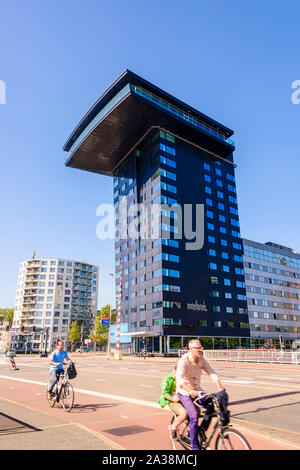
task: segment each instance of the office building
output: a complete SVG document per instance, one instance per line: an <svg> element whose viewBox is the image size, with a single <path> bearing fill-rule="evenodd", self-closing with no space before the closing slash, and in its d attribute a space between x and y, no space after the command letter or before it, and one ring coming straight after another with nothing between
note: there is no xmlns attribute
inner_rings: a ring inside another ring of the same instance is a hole
<svg viewBox="0 0 300 470"><path fill-rule="evenodd" d="M244 254L244 266L250 328L252 345L257 348L267 346L279 346L279 339L282 335L286 347L289 348L294 340L300 338L300 253L296 253L290 248L270 242L260 243L243 238Z"/></svg>

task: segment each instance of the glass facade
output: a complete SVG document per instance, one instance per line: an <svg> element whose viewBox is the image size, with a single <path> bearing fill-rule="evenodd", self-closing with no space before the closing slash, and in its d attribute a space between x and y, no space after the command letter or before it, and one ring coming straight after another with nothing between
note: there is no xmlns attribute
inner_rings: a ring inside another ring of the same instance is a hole
<svg viewBox="0 0 300 470"><path fill-rule="evenodd" d="M270 340L276 341L281 335L288 346L294 340L300 338L300 255L291 250L269 242L264 244L244 239L244 265L248 307L251 332L252 338L260 338L268 345Z"/></svg>
<svg viewBox="0 0 300 470"><path fill-rule="evenodd" d="M226 163L214 160L164 131L155 131L120 165L113 178L116 234L115 252L116 262L116 290L118 295L120 283L120 273L122 264L122 291L121 322L128 324L130 333L162 336L176 334L213 336L249 337L249 329L242 255L243 251L242 244L235 240L240 237L237 202L230 197L232 192L236 193L235 186L234 168L231 162ZM207 225L203 247L198 251L186 250L187 239L180 228L181 214L176 208L183 208L186 202L201 204L205 207L204 217ZM137 239L128 238L130 222L134 222L134 217L129 210L138 204L145 217L139 217ZM153 209L153 204L168 204L171 209L161 208ZM121 201L126 195L125 206ZM213 288L217 283L218 291ZM205 197L208 191L211 197Z"/></svg>

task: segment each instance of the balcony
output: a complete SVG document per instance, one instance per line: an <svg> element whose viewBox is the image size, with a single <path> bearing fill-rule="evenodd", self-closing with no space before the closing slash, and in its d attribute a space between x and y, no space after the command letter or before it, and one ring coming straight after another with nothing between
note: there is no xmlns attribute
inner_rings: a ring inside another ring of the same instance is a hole
<svg viewBox="0 0 300 470"><path fill-rule="evenodd" d="M37 288L38 284L37 285L38 281L38 278L34 279L30 279L32 278L28 279L25 279L25 285L26 283L25 289L30 288Z"/></svg>
<svg viewBox="0 0 300 470"><path fill-rule="evenodd" d="M32 282L37 281L38 281L39 277L34 273L27 273L26 276L25 282L28 281Z"/></svg>
<svg viewBox="0 0 300 470"><path fill-rule="evenodd" d="M31 281L27 281L27 283L28 284L24 287L24 291L25 289L26 291L32 289L36 289L33 291L32 290L30 291L35 293L36 293L37 285L33 283L28 283L28 282L32 282Z"/></svg>
<svg viewBox="0 0 300 470"><path fill-rule="evenodd" d="M38 273L40 272L40 268L38 267L29 267L26 272L27 274L34 273Z"/></svg>
<svg viewBox="0 0 300 470"><path fill-rule="evenodd" d="M29 311L31 311L35 310L36 306L36 302L34 303L23 303L23 307L22 309L24 312L24 309L30 309L25 312L25 313Z"/></svg>
<svg viewBox="0 0 300 470"><path fill-rule="evenodd" d="M28 297L37 296L37 291L26 291L24 294L24 299Z"/></svg>
<svg viewBox="0 0 300 470"><path fill-rule="evenodd" d="M22 313L25 313L30 312L36 309L35 308L34 306L27 306L22 308Z"/></svg>
<svg viewBox="0 0 300 470"><path fill-rule="evenodd" d="M39 266L41 265L41 261L39 260L28 260L27 262L27 266Z"/></svg>
<svg viewBox="0 0 300 470"><path fill-rule="evenodd" d="M28 326L33 325L35 320L35 316L34 315L30 315L28 316L23 316L23 318L21 320L21 324L24 326Z"/></svg>

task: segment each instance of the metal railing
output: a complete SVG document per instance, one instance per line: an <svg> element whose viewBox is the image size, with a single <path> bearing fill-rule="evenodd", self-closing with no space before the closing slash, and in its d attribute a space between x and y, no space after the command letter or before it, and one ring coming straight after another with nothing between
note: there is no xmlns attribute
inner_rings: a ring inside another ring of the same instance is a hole
<svg viewBox="0 0 300 470"><path fill-rule="evenodd" d="M294 351L286 351L278 349L272 349L268 350L264 349L241 349L237 350L204 350L204 357L209 361L241 362L267 363L278 364L291 364L296 365L300 364L300 350Z"/></svg>
<svg viewBox="0 0 300 470"><path fill-rule="evenodd" d="M211 135L215 138L219 140L227 143L233 146L235 145L233 139L227 138L222 134L209 127L202 122L198 119L186 113L176 106L171 104L163 99L158 97L152 93L138 86L130 85L131 90L153 103L170 112L185 121L202 130L207 134Z"/></svg>

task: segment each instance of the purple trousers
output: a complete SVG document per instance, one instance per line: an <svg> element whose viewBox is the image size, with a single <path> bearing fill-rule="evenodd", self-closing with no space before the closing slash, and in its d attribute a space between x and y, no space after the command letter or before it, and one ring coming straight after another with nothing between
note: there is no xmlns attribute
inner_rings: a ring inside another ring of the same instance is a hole
<svg viewBox="0 0 300 470"><path fill-rule="evenodd" d="M196 407L193 402L193 398L190 396L183 395L179 393L178 392L178 397L183 406L186 410L188 414L190 423L190 435L192 447L192 450L201 450L201 448L198 437L198 426L199 412L198 412Z"/></svg>

